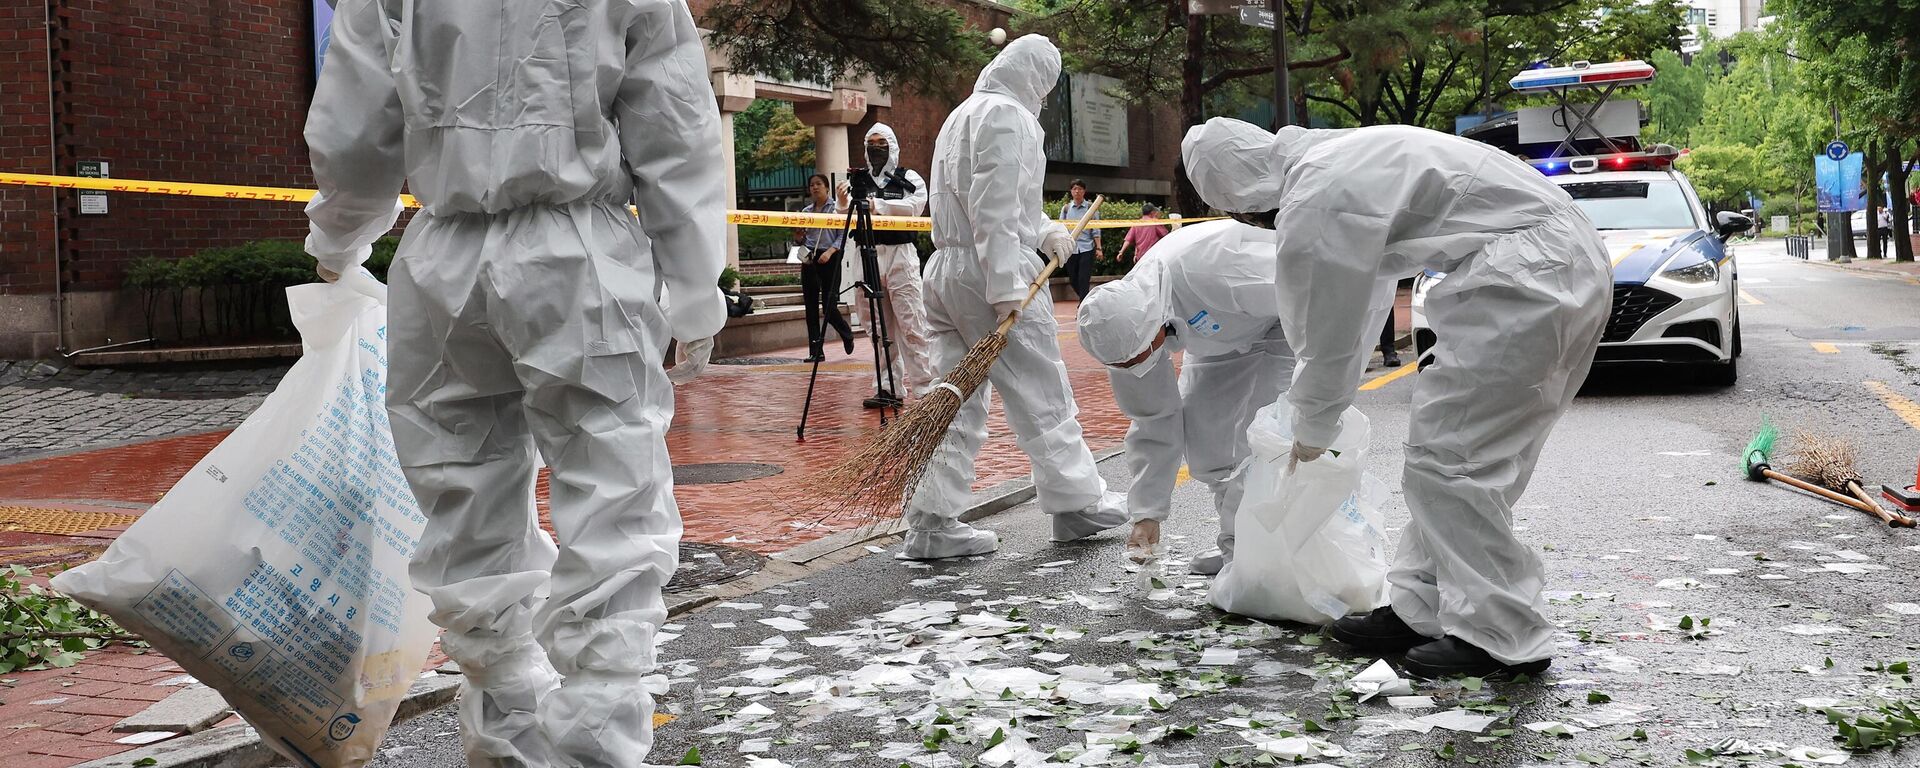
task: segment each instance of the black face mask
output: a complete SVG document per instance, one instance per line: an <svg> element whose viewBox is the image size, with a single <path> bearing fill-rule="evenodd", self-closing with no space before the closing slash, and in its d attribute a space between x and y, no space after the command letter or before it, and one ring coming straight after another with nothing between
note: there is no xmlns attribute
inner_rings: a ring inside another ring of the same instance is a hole
<svg viewBox="0 0 1920 768"><path fill-rule="evenodd" d="M877 173L886 165L889 159L890 149L885 146L867 146L866 153L869 169Z"/></svg>
<svg viewBox="0 0 1920 768"><path fill-rule="evenodd" d="M1274 229L1278 211L1277 209L1256 213L1229 213L1230 218L1240 223L1259 228L1270 230Z"/></svg>

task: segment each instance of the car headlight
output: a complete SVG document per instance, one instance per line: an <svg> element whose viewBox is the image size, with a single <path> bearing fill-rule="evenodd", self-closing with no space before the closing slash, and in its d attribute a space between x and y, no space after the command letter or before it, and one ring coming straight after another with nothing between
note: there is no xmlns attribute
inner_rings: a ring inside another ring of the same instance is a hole
<svg viewBox="0 0 1920 768"><path fill-rule="evenodd" d="M1693 284L1707 284L1717 282L1719 269L1716 263L1699 250L1689 248L1672 258L1660 273L1661 277L1679 282Z"/></svg>
<svg viewBox="0 0 1920 768"><path fill-rule="evenodd" d="M1411 306L1420 307L1424 305L1427 294L1439 281L1445 277L1445 273L1438 272L1431 270L1425 270L1415 278L1410 299Z"/></svg>

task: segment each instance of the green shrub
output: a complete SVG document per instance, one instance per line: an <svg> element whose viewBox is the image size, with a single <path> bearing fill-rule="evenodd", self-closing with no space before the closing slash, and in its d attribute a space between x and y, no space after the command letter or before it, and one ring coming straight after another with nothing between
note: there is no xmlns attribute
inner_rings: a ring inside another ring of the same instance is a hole
<svg viewBox="0 0 1920 768"><path fill-rule="evenodd" d="M741 275L735 267L728 266L723 269L718 281L719 287L724 290L732 290L736 284L739 284L741 280Z"/></svg>
<svg viewBox="0 0 1920 768"><path fill-rule="evenodd" d="M797 285L801 282L798 274L771 274L769 275L747 275L741 277L741 285L747 287L760 287Z"/></svg>

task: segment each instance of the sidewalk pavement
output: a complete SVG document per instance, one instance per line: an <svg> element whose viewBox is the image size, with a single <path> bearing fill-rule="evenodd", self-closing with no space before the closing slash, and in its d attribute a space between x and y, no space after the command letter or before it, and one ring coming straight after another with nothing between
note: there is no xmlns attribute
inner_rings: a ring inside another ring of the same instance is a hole
<svg viewBox="0 0 1920 768"><path fill-rule="evenodd" d="M34 567L38 583L59 569L91 560L177 481L273 388L284 368L171 374L60 370L13 362L0 366L0 426L30 425L39 438L0 450L0 561ZM754 562L866 523L856 519L820 519L818 512L785 506L795 478L830 465L879 428L878 414L860 406L874 388L872 347L862 337L849 357L832 348L820 371L804 444L794 440L811 370L804 348L715 363L707 374L677 391L676 415L667 440L680 480L675 490L689 543L699 548L683 559L682 574L712 585L750 574ZM192 682L160 653L116 647L90 653L74 668L17 672L0 679L0 764L10 768L62 768L136 749L113 725ZM1079 348L1074 302L1054 306L1063 351L1089 447L1097 453L1118 448L1129 425L1112 400L1104 369ZM997 397L989 420L991 433L977 463L976 491L1024 478L1031 470L1003 422ZM779 473L735 482L699 483L696 474L723 475L734 468L689 465L770 464ZM1396 318L1403 333L1409 320L1404 289ZM547 523L545 471L538 489L543 522ZM170 436L125 444L112 444L168 432ZM427 669L445 662L436 652Z"/></svg>

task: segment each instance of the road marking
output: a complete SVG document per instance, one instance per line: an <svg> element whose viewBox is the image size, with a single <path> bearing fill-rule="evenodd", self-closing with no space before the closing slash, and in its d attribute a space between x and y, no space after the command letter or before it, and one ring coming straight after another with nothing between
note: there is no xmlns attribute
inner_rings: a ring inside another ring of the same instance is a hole
<svg viewBox="0 0 1920 768"><path fill-rule="evenodd" d="M1191 475L1187 466L1183 465L1179 470L1176 476L1176 486L1182 485L1192 479Z"/></svg>
<svg viewBox="0 0 1920 768"><path fill-rule="evenodd" d="M1645 243L1640 243L1632 246L1612 260L1612 266L1616 267L1629 256L1645 247Z"/></svg>
<svg viewBox="0 0 1920 768"><path fill-rule="evenodd" d="M1898 393L1882 382L1869 380L1863 385L1878 396L1886 406L1910 426L1920 431L1920 405Z"/></svg>
<svg viewBox="0 0 1920 768"><path fill-rule="evenodd" d="M1826 342L1811 342L1812 349L1821 354L1838 354L1840 350L1836 345Z"/></svg>
<svg viewBox="0 0 1920 768"><path fill-rule="evenodd" d="M655 729L676 719L674 715L662 713L656 713L652 715L652 724Z"/></svg>
<svg viewBox="0 0 1920 768"><path fill-rule="evenodd" d="M1739 295L1743 305L1761 305L1765 303L1754 296L1744 289L1739 289Z"/></svg>
<svg viewBox="0 0 1920 768"><path fill-rule="evenodd" d="M1364 383L1359 387L1359 391L1370 391L1379 389L1386 386L1394 381L1417 371L1419 366L1416 362L1410 361L1399 368Z"/></svg>

